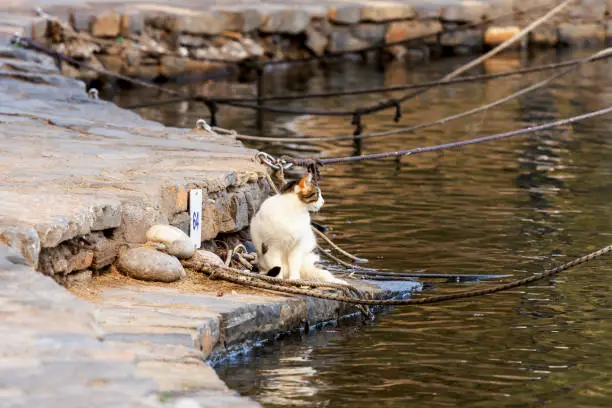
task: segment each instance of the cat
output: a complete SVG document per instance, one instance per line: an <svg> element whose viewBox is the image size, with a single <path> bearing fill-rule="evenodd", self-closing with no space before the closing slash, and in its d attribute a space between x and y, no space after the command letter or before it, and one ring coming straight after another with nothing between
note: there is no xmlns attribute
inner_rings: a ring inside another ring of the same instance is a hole
<svg viewBox="0 0 612 408"><path fill-rule="evenodd" d="M317 246L316 239L311 227L311 221L310 212L316 212L325 204L320 190L312 181L312 177L310 173L298 181L287 183L280 194L267 198L253 218L250 227L251 238L257 252L260 271L271 276L278 276L286 280L308 280L335 283L345 283L342 279L335 278L329 271L316 267L315 263L319 261L318 255L313 252Z"/></svg>

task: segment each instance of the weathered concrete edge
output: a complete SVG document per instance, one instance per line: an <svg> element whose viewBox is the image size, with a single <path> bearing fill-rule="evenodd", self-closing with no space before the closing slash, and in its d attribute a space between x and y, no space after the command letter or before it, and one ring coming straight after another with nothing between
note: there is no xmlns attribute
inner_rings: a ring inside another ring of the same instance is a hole
<svg viewBox="0 0 612 408"><path fill-rule="evenodd" d="M215 364L225 359L242 353L263 342L274 340L280 335L294 333L316 327L320 325L356 316L362 313L355 306L334 301L303 296L291 296L261 304L248 304L235 310L220 314L217 328L206 325L199 330L199 337L197 341L197 347L203 350L204 357L210 364ZM369 293L376 299L403 298L409 297L413 293L422 289L422 284L416 282L372 282L367 284L356 282L359 287ZM376 306L372 311L379 312L385 308Z"/></svg>

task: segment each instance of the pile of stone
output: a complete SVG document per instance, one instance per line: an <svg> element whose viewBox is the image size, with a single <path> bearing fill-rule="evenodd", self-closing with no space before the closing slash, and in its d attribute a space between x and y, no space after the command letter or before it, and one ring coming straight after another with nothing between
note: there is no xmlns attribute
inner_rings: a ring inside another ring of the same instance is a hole
<svg viewBox="0 0 612 408"><path fill-rule="evenodd" d="M50 45L72 57L112 71L149 80L208 73L227 66L210 61L216 59L232 61L283 59L358 50L386 43L414 39L428 34L433 36L411 47L397 46L384 51L397 58L407 57L420 59L426 57L430 46L441 45L461 53L477 50L482 44L483 30L474 30L458 35L435 36L447 28L462 24L478 22L491 13L487 2L473 1L468 5L462 4L452 7L414 6L397 2L348 3L326 5L287 6L276 4L266 4L218 7L205 10L150 4L141 4L103 11L95 8L61 10L50 10L62 24L51 24L47 32L47 40ZM63 74L88 80L98 78L97 74L64 64ZM71 29L79 35L66 35Z"/></svg>
<svg viewBox="0 0 612 408"><path fill-rule="evenodd" d="M246 2L236 5L173 2L172 6L149 3L130 4L109 9L98 4L52 7L45 11L57 18L61 25L38 18L30 31L33 36L42 37L54 48L93 66L148 80L207 74L228 67L210 60L240 61L295 58L358 50L404 40L419 39L408 46L400 45L385 48L381 54L400 59L422 60L431 55L454 55L478 52L483 48L495 46L518 32L556 2L548 0L486 0L387 1L361 2L356 0L339 3L322 3L290 5ZM610 19L612 2L600 0L580 0L534 31L519 47L541 46L552 47L561 45L582 46L603 42L611 37L612 27ZM62 74L87 80L97 79L100 74L64 64ZM453 32L448 31L463 25L477 23L503 15L510 16L477 28ZM537 5L543 6L541 10L531 11Z"/></svg>
<svg viewBox="0 0 612 408"><path fill-rule="evenodd" d="M169 225L154 225L146 233L147 242L143 246L127 249L119 255L117 266L118 270L128 276L139 280L165 282L172 282L186 278L186 274L180 260L196 258L203 258L214 264L224 265L223 261L213 252L202 250L196 250L188 235L180 229Z"/></svg>

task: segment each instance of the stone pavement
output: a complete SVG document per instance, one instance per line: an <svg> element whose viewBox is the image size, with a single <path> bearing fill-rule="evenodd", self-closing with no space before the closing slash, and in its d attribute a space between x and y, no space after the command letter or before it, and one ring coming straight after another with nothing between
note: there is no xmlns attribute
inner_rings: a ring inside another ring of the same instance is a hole
<svg viewBox="0 0 612 408"><path fill-rule="evenodd" d="M146 344L106 341L96 316L97 312L94 304L78 299L51 279L27 267L27 261L17 252L0 243L0 315L0 408L19 407L106 408L135 407L150 408L167 406L182 407L253 407L259 405L232 393L208 365L202 361L200 353L187 346L164 347ZM196 389L186 389L195 385Z"/></svg>
<svg viewBox="0 0 612 408"><path fill-rule="evenodd" d="M231 137L214 136L202 131L168 128L103 101L89 99L81 82L60 76L49 58L21 49L0 47L0 223L0 407L163 407L250 407L259 405L230 391L206 362L275 337L278 333L337 318L356 310L332 301L262 294L234 286L218 297L218 284L191 272L186 281L166 285L140 283L107 270L116 254L97 246L103 242L143 242L146 229L153 223L173 223L184 228L188 188L201 187L206 192L203 239L211 239L219 232L235 232L247 226L250 216L269 191L260 178L264 169L251 160L255 152L245 148ZM404 295L421 288L417 282L402 282L393 286L361 286L379 296ZM74 289L81 299L57 283L71 276L85 277ZM91 281L92 275L105 274Z"/></svg>

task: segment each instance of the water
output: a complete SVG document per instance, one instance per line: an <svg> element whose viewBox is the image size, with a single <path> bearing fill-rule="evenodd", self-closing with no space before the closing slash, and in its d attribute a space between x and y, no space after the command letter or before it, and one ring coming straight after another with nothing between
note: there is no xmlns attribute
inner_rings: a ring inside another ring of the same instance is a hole
<svg viewBox="0 0 612 408"><path fill-rule="evenodd" d="M490 296L428 306L393 308L368 324L328 326L307 335L294 335L256 349L244 356L221 364L216 369L230 387L271 407L297 406L316 407L433 407L456 406L483 407L516 406L599 407L612 405L612 300L612 270L609 259L603 259L533 285ZM612 236L612 117L604 117L527 137L475 146L461 150L404 158L399 168L393 160L325 167L322 188L327 204L316 219L333 229L337 242L353 253L370 259L372 267L392 271L426 270L431 273L512 274L518 279L609 244ZM365 142L364 152L379 152L427 145L496 133L579 114L612 104L612 63L597 62L541 90L483 114L417 133ZM437 78L465 62L461 58L410 68L395 65L384 72L358 62L334 67L325 73L294 69L268 75L268 92L296 92L396 84ZM435 90L405 106L402 122L394 125L391 111L366 118L367 132L405 126L457 113L501 97L549 75L544 73ZM206 111L196 105L187 103L140 111L146 116L176 126L192 126ZM339 135L353 132L346 118L299 118L300 128L312 135ZM523 65L547 63L571 57L549 53L524 61L515 55L498 58L481 71L494 72ZM254 135L254 113L224 108L220 123ZM334 108L377 102L380 96L295 102L290 105ZM310 155L322 150L325 157L350 155L351 143L341 145L319 144L288 151ZM291 117L266 115L267 135L290 135ZM493 284L482 282L458 285L437 283L429 292L436 294ZM115 96L121 105L149 99L152 94L140 91ZM247 85L233 88L239 96L251 94ZM281 151L278 146L257 145L272 153ZM215 85L218 93L228 91L223 85Z"/></svg>

